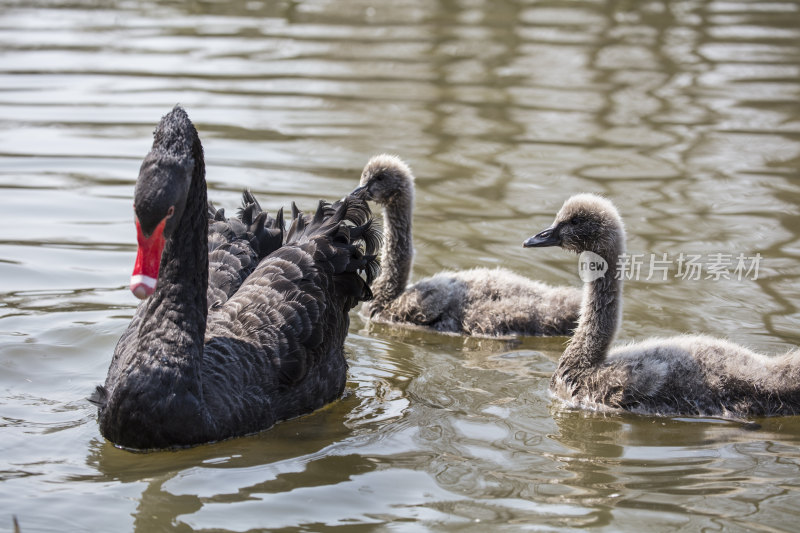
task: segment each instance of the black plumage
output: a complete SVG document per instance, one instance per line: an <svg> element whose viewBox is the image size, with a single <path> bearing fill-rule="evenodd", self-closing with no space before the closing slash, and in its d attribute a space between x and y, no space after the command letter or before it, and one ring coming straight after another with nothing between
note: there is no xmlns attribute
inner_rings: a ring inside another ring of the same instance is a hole
<svg viewBox="0 0 800 533"><path fill-rule="evenodd" d="M208 203L209 228L208 239L209 263L209 279L207 293L208 307L213 308L221 306L241 285L244 280L251 274L260 260L279 248L283 244L284 230L283 210L281 208L274 219L261 209L260 205L250 191L245 191L243 195L242 206L238 211L238 217L225 218L224 209L215 209L212 203Z"/></svg>
<svg viewBox="0 0 800 533"><path fill-rule="evenodd" d="M229 219L207 203L202 147L194 127L183 109L177 107L156 127L154 146L144 162L137 185L135 209L138 221L145 217L150 225L166 220L165 241L155 292L139 306L130 324L117 344L105 384L93 394L102 434L117 445L138 449L168 448L198 444L256 432L271 427L275 422L308 413L338 398L344 390L347 366L343 347L349 324L348 310L371 296L369 285L378 270L375 255L380 233L372 227L370 210L364 201L349 196L333 204L321 202L312 218L296 213L285 237L281 212L273 221L247 192L238 217Z"/></svg>

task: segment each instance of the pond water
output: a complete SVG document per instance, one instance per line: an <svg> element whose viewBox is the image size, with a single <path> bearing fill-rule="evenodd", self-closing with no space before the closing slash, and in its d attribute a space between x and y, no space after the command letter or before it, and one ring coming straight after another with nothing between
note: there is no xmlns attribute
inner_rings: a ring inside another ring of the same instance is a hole
<svg viewBox="0 0 800 533"><path fill-rule="evenodd" d="M137 304L127 287L135 251L132 188L156 122L177 103L184 105L200 131L206 153L210 196L216 205L233 209L244 186L251 188L271 212L293 200L309 209L320 198L336 199L356 185L363 164L376 152L398 153L417 174L414 280L445 269L500 265L550 283L580 285L575 257L556 249L524 250L521 241L549 224L566 196L587 190L612 197L626 219L631 253L642 254L642 275L627 282L622 340L691 332L710 332L769 354L800 345L800 1L655 1L361 0L215 1L0 0L0 531L10 531L16 515L22 531L445 531L596 530L601 531L796 530L800 515L800 417L737 421L616 415L568 410L551 399L546 386L566 339L525 339L517 343L452 337L366 324L354 312L347 347L350 371L346 397L324 409L255 436L174 452L137 454L117 449L101 437L88 395L104 379L113 349ZM699 256L701 280L678 274L678 257ZM734 274L740 256L759 269Z"/></svg>

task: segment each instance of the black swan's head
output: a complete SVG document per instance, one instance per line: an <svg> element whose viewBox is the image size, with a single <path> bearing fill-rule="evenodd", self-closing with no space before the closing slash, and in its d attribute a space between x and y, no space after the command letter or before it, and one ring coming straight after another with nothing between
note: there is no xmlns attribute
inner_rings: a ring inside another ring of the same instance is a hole
<svg viewBox="0 0 800 533"><path fill-rule="evenodd" d="M409 167L397 156L383 154L372 157L362 171L360 185L352 194L363 197L367 200L374 201L381 205L386 205L401 202L409 202L413 200L414 190L414 177Z"/></svg>
<svg viewBox="0 0 800 533"><path fill-rule="evenodd" d="M557 246L578 253L590 251L607 258L620 253L624 247L625 233L623 222L616 208L610 200L594 194L585 193L572 196L563 205L551 226L523 242L523 247L538 247Z"/></svg>
<svg viewBox="0 0 800 533"><path fill-rule="evenodd" d="M172 236L185 208L187 195L195 167L203 162L194 161L193 149L200 144L196 130L183 109L177 106L162 118L154 133L154 142L151 150L142 163L134 194L134 208L137 232L138 250L130 287L132 291L138 298L143 299L155 292L161 258L166 241Z"/></svg>

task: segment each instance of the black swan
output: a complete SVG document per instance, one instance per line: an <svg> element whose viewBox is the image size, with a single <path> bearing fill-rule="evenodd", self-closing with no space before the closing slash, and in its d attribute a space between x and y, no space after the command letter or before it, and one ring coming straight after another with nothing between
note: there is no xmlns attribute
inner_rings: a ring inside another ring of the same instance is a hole
<svg viewBox="0 0 800 533"><path fill-rule="evenodd" d="M478 268L462 271L440 273L407 287L413 259L412 234L412 216L414 196L414 177L409 167L398 157L384 154L372 157L363 170L359 187L352 192L384 207L384 241L381 273L372 286L374 299L362 308L362 316L377 322L422 326L436 331L488 337L525 335L538 336L570 335L577 324L581 295L580 290L570 287L554 287L524 277L503 268Z"/></svg>
<svg viewBox="0 0 800 533"><path fill-rule="evenodd" d="M381 233L374 228L367 203L351 196L333 204L322 202L313 217L296 215L283 241L282 216L274 220L263 214L256 201L246 193L240 219L227 219L207 203L203 150L195 128L182 108L176 106L155 129L153 147L142 164L135 191L135 210L139 249L131 289L140 296L150 295L140 306L117 344L104 386L98 387L91 399L98 406L100 432L115 444L135 450L182 447L253 433L286 419L308 413L338 398L344 390L347 366L343 346L349 323L348 311L371 296L369 284L378 271L374 253Z"/></svg>
<svg viewBox="0 0 800 533"><path fill-rule="evenodd" d="M621 320L622 300L622 282L616 274L619 259L625 252L625 230L618 211L609 200L592 194L580 194L567 199L551 226L522 243L526 247L557 246L576 253L593 252L605 260L608 268L604 275L585 284L581 315L576 333L560 358L550 386L555 396L574 406L596 409L625 410L644 414L718 416L732 418L800 414L800 351L794 350L779 356L765 356L725 340L702 335L686 335L670 338L655 338L610 349Z"/></svg>

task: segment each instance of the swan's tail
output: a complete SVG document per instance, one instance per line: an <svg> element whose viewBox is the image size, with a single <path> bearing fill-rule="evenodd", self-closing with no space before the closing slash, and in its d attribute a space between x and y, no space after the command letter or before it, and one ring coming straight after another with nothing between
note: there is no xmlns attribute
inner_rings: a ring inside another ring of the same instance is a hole
<svg viewBox="0 0 800 533"><path fill-rule="evenodd" d="M377 258L381 243L382 233L377 225L365 200L352 196L348 196L332 204L325 201L320 202L313 216L306 215L292 203L292 222L287 233L286 245L294 244L302 246L307 243L316 245L315 257L330 265L336 283L342 294L352 299L350 307L354 306L360 301L372 299L370 286L380 270Z"/></svg>

